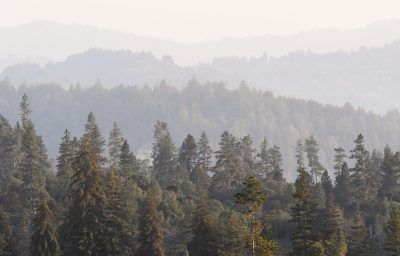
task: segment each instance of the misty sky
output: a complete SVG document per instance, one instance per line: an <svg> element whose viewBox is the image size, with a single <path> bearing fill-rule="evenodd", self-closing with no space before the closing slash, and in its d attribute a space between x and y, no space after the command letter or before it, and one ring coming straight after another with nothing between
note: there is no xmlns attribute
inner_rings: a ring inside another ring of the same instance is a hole
<svg viewBox="0 0 400 256"><path fill-rule="evenodd" d="M268 34L291 34L306 30L325 28L350 29L364 26L378 20L387 19L400 19L400 0L394 0L300 0L166 0L6 0L2 0L0 20L0 27L19 25L33 20L46 20L59 22L92 25L103 28L110 28L145 36L149 36L173 39L177 41L194 42L215 40L225 37L241 37Z"/></svg>

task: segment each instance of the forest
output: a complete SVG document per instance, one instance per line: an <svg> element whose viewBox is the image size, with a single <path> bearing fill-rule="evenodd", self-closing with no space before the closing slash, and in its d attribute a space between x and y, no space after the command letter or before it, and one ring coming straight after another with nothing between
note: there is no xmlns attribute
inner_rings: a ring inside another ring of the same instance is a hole
<svg viewBox="0 0 400 256"><path fill-rule="evenodd" d="M294 182L287 180L283 170L282 150L279 144L271 144L266 136L256 143L249 134L237 137L228 130L221 132L217 148L213 151L206 131L197 137L187 134L178 146L174 140L167 123L160 119L154 123L150 158L141 158L133 153L123 131L116 122L112 123L107 140L103 137L93 112L88 113L80 136L72 136L68 129L60 130L59 148L55 164L49 159L43 138L36 130L27 96L23 94L20 105L19 118L14 125L0 115L0 255L67 255L136 255L140 256L187 255L195 256L216 255L260 255L333 256L400 255L400 153L387 146L382 150L376 149L368 150L363 135L359 134L350 139L351 151L338 146L333 148L333 170L320 161L319 142L313 135L301 137L293 144L295 161L293 171L296 175Z"/></svg>

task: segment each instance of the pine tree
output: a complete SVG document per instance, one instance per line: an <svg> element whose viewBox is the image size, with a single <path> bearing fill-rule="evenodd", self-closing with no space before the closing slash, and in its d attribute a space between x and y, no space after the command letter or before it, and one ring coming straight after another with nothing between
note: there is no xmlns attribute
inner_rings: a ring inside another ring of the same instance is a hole
<svg viewBox="0 0 400 256"><path fill-rule="evenodd" d="M393 154L393 153L387 145L384 150L384 155L381 167L382 173L382 184L381 188L379 192L381 198L387 198L388 200L399 199L399 195L400 189L399 190L400 170L400 153Z"/></svg>
<svg viewBox="0 0 400 256"><path fill-rule="evenodd" d="M99 162L98 155L90 144L90 137L84 135L81 141L79 151L73 163L73 173L68 193L71 203L71 207L61 228L63 247L63 255L97 255L101 256L106 254L105 241L104 235L105 229L105 200L103 191L102 176Z"/></svg>
<svg viewBox="0 0 400 256"><path fill-rule="evenodd" d="M312 135L308 138L306 138L305 143L305 150L308 161L308 165L310 168L310 172L314 178L315 183L319 182L318 181L318 179L321 175L324 169L322 165L319 160L319 156L318 154L319 150L319 146L317 140Z"/></svg>
<svg viewBox="0 0 400 256"><path fill-rule="evenodd" d="M74 150L69 131L65 129L64 136L60 144L59 151L59 155L57 158L57 168L58 190L59 192L56 198L57 201L62 201L62 205L64 210L68 211L68 201L66 195L72 174L72 166L73 160L75 156L75 150Z"/></svg>
<svg viewBox="0 0 400 256"><path fill-rule="evenodd" d="M130 219L131 217L129 213L127 199L123 192L123 186L118 176L115 175L114 171L111 171L108 175L106 191L107 204L106 209L106 216L107 220L106 225L106 235L107 239L106 242L108 255L117 255L124 256L133 255L134 247L133 230Z"/></svg>
<svg viewBox="0 0 400 256"><path fill-rule="evenodd" d="M262 250L263 254L261 255L273 255L277 249L277 245L266 238L262 236L262 227L263 223L260 221L261 213L263 207L267 198L267 193L263 189L261 184L254 176L250 176L243 182L244 188L242 191L236 193L234 197L235 197L235 202L241 206L241 212L247 216L250 232L248 240L249 240L251 250L250 251L251 256L255 256L258 251Z"/></svg>
<svg viewBox="0 0 400 256"><path fill-rule="evenodd" d="M353 221L348 239L348 256L370 256L372 255L371 250L371 241L369 237L368 231L366 227L365 222L363 218L360 213L356 213L355 218Z"/></svg>
<svg viewBox="0 0 400 256"><path fill-rule="evenodd" d="M312 178L303 168L299 168L299 175L295 183L295 188L296 190L292 197L295 199L295 204L292 210L292 217L291 222L295 223L295 228L292 237L292 254L298 256L307 256L312 255L311 248L315 243L312 231L312 228L315 221L316 213L316 203L312 194Z"/></svg>
<svg viewBox="0 0 400 256"><path fill-rule="evenodd" d="M351 196L351 191L352 189L350 173L346 162L344 162L340 170L340 172L336 177L334 191L335 196L336 200L340 206L346 209L350 205L351 201L350 202Z"/></svg>
<svg viewBox="0 0 400 256"><path fill-rule="evenodd" d="M8 215L0 208L0 255L3 256L8 256L17 255L16 252L14 243L12 241L11 237L11 233L12 227L11 227Z"/></svg>
<svg viewBox="0 0 400 256"><path fill-rule="evenodd" d="M178 160L179 164L185 168L188 173L192 172L196 164L197 147L196 142L193 136L189 134L188 134L186 138L184 140L179 150L179 155Z"/></svg>
<svg viewBox="0 0 400 256"><path fill-rule="evenodd" d="M179 177L175 174L176 168L176 147L169 132L167 124L164 122L157 121L154 132L154 138L152 154L153 164L153 168L154 176L156 179L163 187L174 186L178 185Z"/></svg>
<svg viewBox="0 0 400 256"><path fill-rule="evenodd" d="M305 149L304 142L300 139L299 138L296 142L296 150L295 148L296 153L295 157L296 157L297 168L300 169L305 167L304 160Z"/></svg>
<svg viewBox="0 0 400 256"><path fill-rule="evenodd" d="M386 244L385 248L388 256L396 256L400 255L400 209L398 208L393 207L391 210L390 214L390 218L387 227L386 231L387 235Z"/></svg>
<svg viewBox="0 0 400 256"><path fill-rule="evenodd" d="M113 127L109 134L109 141L108 145L109 149L109 164L111 169L113 170L117 170L119 166L121 152L122 146L125 140L124 140L122 132L116 122L113 122Z"/></svg>
<svg viewBox="0 0 400 256"><path fill-rule="evenodd" d="M87 118L87 122L85 126L85 132L84 137L85 135L88 139L91 150L96 156L100 164L104 164L106 162L106 158L103 156L105 141L102 136L99 128L96 122L96 118L92 112L90 112Z"/></svg>
<svg viewBox="0 0 400 256"><path fill-rule="evenodd" d="M237 142L237 146L240 157L241 167L242 171L244 174L246 176L255 174L255 165L254 156L255 150L252 145L252 140L250 136L251 135L247 135L242 138Z"/></svg>
<svg viewBox="0 0 400 256"><path fill-rule="evenodd" d="M258 176L264 179L265 179L270 176L272 172L271 167L271 162L270 158L271 154L268 147L268 142L265 136L261 142L260 149L260 151L257 155L257 170Z"/></svg>
<svg viewBox="0 0 400 256"><path fill-rule="evenodd" d="M0 195L4 195L7 193L12 177L16 175L17 168L15 163L18 161L18 147L19 147L17 138L17 134L14 132L7 119L0 115Z"/></svg>
<svg viewBox="0 0 400 256"><path fill-rule="evenodd" d="M202 132L202 133L199 140L197 144L197 148L196 165L202 168L203 170L208 171L210 170L211 164L212 153L213 153L210 147L208 138L205 132Z"/></svg>
<svg viewBox="0 0 400 256"><path fill-rule="evenodd" d="M143 199L140 203L140 216L138 232L139 232L138 237L139 247L136 252L136 256L164 256L164 240L160 222L154 202L150 199Z"/></svg>
<svg viewBox="0 0 400 256"><path fill-rule="evenodd" d="M194 256L201 256L205 255L212 256L219 256L218 252L219 246L217 243L218 239L216 230L215 229L215 220L210 213L208 208L206 199L200 198L196 204L196 208L191 219L190 224L189 231L192 236L190 241L188 244L188 249L189 255Z"/></svg>
<svg viewBox="0 0 400 256"><path fill-rule="evenodd" d="M270 161L269 165L271 168L271 176L273 180L278 181L283 181L283 177L282 160L282 154L280 150L280 147L276 145L272 145L274 146L268 150L269 157L269 161Z"/></svg>
<svg viewBox="0 0 400 256"><path fill-rule="evenodd" d="M326 169L322 174L321 179L321 185L324 191L326 199L329 195L330 197L333 191L333 186L332 181Z"/></svg>
<svg viewBox="0 0 400 256"><path fill-rule="evenodd" d="M334 166L335 174L336 176L340 174L344 163L345 163L346 154L344 149L340 147L333 150L335 151L334 162L335 163Z"/></svg>
<svg viewBox="0 0 400 256"><path fill-rule="evenodd" d="M48 206L46 200L42 203L41 203L33 220L33 234L31 238L30 251L30 256L57 256L61 255L60 244L59 246L58 236L53 221L53 215L51 211Z"/></svg>
<svg viewBox="0 0 400 256"><path fill-rule="evenodd" d="M135 179L135 178L139 173L138 174L137 160L134 154L130 151L130 147L127 140L125 140L121 148L121 153L119 159L119 176L124 178L125 179Z"/></svg>

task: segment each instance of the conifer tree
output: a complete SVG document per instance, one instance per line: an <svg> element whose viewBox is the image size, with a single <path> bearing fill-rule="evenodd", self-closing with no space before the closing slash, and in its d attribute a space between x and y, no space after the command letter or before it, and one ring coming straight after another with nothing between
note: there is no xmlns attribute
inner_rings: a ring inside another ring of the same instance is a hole
<svg viewBox="0 0 400 256"><path fill-rule="evenodd" d="M340 206L346 209L350 204L351 194L352 188L351 179L349 169L346 162L344 162L341 168L340 172L336 177L334 191L335 196L336 200Z"/></svg>
<svg viewBox="0 0 400 256"><path fill-rule="evenodd" d="M326 198L330 196L333 191L333 186L332 181L326 169L322 174L321 179L321 185L324 191L325 195Z"/></svg>
<svg viewBox="0 0 400 256"><path fill-rule="evenodd" d="M63 202L63 208L68 211L68 201L66 195L72 174L72 166L73 160L75 156L75 149L74 151L69 131L65 129L64 135L60 144L59 151L59 155L57 158L57 166L58 190L59 192L56 199Z"/></svg>
<svg viewBox="0 0 400 256"><path fill-rule="evenodd" d="M241 168L241 169L245 176L252 175L256 174L255 173L255 161L254 156L255 150L252 145L253 143L251 138L250 135L246 135L237 142L238 151L240 156Z"/></svg>
<svg viewBox="0 0 400 256"><path fill-rule="evenodd" d="M319 146L317 140L311 135L310 137L306 138L305 143L305 150L308 161L308 165L310 169L311 174L314 178L315 183L319 182L318 181L318 179L321 175L324 169L322 165L319 160L319 154L318 156L319 150Z"/></svg>
<svg viewBox="0 0 400 256"><path fill-rule="evenodd" d="M138 231L139 233L137 238L139 243L139 246L136 252L136 256L164 256L164 240L160 222L155 205L152 199L143 199L140 203L139 210L140 208L140 215Z"/></svg>
<svg viewBox="0 0 400 256"><path fill-rule="evenodd" d="M257 170L258 176L264 179L265 179L270 176L271 172L272 174L271 167L271 163L270 156L271 156L270 152L268 148L268 142L265 136L261 142L260 148L260 152L257 155Z"/></svg>
<svg viewBox="0 0 400 256"><path fill-rule="evenodd" d="M263 224L260 219L262 210L263 207L267 198L267 193L263 189L261 184L254 176L250 176L243 181L244 189L239 192L235 193L235 202L241 206L241 212L247 216L250 232L248 240L250 245L250 255L254 256L259 254L256 252L262 251L262 255L272 255L277 251L277 246L274 242L269 240L263 236L262 232L263 228L262 229Z"/></svg>
<svg viewBox="0 0 400 256"><path fill-rule="evenodd" d="M283 179L282 159L282 154L280 150L280 147L276 145L272 145L274 146L268 150L269 157L269 161L270 161L269 165L271 168L271 176L273 180L278 181L282 181Z"/></svg>
<svg viewBox="0 0 400 256"><path fill-rule="evenodd" d="M82 139L78 154L74 160L73 167L73 173L68 193L71 203L71 207L61 228L62 232L63 251L63 255L106 255L105 240L104 234L105 232L105 223L106 219L105 212L105 201L103 189L102 178L99 161L99 157L90 144L90 136L84 135Z"/></svg>
<svg viewBox="0 0 400 256"><path fill-rule="evenodd" d="M134 249L133 228L131 224L130 215L128 209L128 204L126 201L126 197L123 192L122 184L118 176L116 176L113 170L108 175L106 191L107 204L106 209L106 216L107 220L106 225L106 237L107 251L108 255L117 255L124 256L133 255Z"/></svg>
<svg viewBox="0 0 400 256"><path fill-rule="evenodd" d="M85 126L85 132L84 136L86 136L88 140L91 150L96 156L100 164L104 164L106 162L106 158L103 156L105 141L102 136L99 128L96 122L96 119L93 113L94 112L90 112L87 118L87 122Z"/></svg>
<svg viewBox="0 0 400 256"><path fill-rule="evenodd" d="M340 147L334 149L335 153L334 158L334 166L335 174L336 176L340 174L344 163L345 163L346 154L344 149Z"/></svg>
<svg viewBox="0 0 400 256"><path fill-rule="evenodd" d="M400 189L399 190L400 170L400 153L395 153L395 155L387 145L384 150L384 155L381 167L382 173L382 185L379 192L381 198L387 198L388 200L399 199L399 195Z"/></svg>
<svg viewBox="0 0 400 256"><path fill-rule="evenodd" d="M211 164L212 153L213 153L210 147L208 138L205 132L201 132L200 138L197 144L197 148L196 165L202 168L203 170L208 171L210 170Z"/></svg>
<svg viewBox="0 0 400 256"><path fill-rule="evenodd" d="M59 246L58 236L53 221L53 215L51 211L48 206L46 200L42 203L41 203L33 220L32 227L33 225L33 234L31 238L30 251L30 256L57 256L61 255L60 244Z"/></svg>
<svg viewBox="0 0 400 256"><path fill-rule="evenodd" d="M135 178L134 176L138 175L137 159L136 158L134 154L130 151L130 147L127 140L125 140L121 148L121 152L119 162L119 169L118 167L119 172L119 176L124 178L125 179Z"/></svg>
<svg viewBox="0 0 400 256"><path fill-rule="evenodd" d="M304 157L305 152L305 148L303 140L299 139L296 142L296 150L295 148L296 153L295 158L296 156L297 169L305 168Z"/></svg>
<svg viewBox="0 0 400 256"><path fill-rule="evenodd" d="M114 122L113 127L109 134L109 141L108 145L109 149L109 164L111 169L113 170L117 170L119 166L121 151L124 141L123 135L121 130L117 124L118 123Z"/></svg>
<svg viewBox="0 0 400 256"><path fill-rule="evenodd" d="M217 243L218 239L216 230L215 229L215 221L209 211L207 207L207 202L205 198L200 198L196 204L196 208L191 219L190 224L189 231L192 236L190 241L188 244L188 249L189 255L196 256L201 256L205 255L214 256L219 256L218 252L219 246Z"/></svg>
<svg viewBox="0 0 400 256"><path fill-rule="evenodd" d="M312 228L315 221L316 213L316 203L313 197L312 192L312 179L310 175L303 169L305 168L300 168L298 177L295 183L295 191L293 197L295 200L295 204L292 210L292 217L291 221L295 224L295 228L292 237L292 254L298 256L306 256L313 255L310 248L314 245L315 241L314 235L312 231Z"/></svg>
<svg viewBox="0 0 400 256"><path fill-rule="evenodd" d="M370 256L372 255L371 250L371 241L369 237L368 231L366 227L364 219L361 215L360 213L356 213L353 223L350 229L350 233L348 237L348 256Z"/></svg>
<svg viewBox="0 0 400 256"><path fill-rule="evenodd" d="M178 160L179 164L185 168L188 173L192 172L196 164L197 147L196 142L193 136L189 134L188 134L186 138L184 140L179 150L179 155Z"/></svg>
<svg viewBox="0 0 400 256"><path fill-rule="evenodd" d="M11 236L11 232L12 228L10 224L9 218L7 214L0 207L0 255L3 256L9 256L16 255L15 245L12 240Z"/></svg>
<svg viewBox="0 0 400 256"><path fill-rule="evenodd" d="M390 217L387 227L386 232L387 236L385 249L387 253L388 256L396 256L400 255L400 209L395 207L391 208Z"/></svg>
<svg viewBox="0 0 400 256"><path fill-rule="evenodd" d="M154 132L154 138L152 154L154 176L159 183L164 187L173 186L177 185L179 178L175 173L176 169L176 147L169 132L167 124L164 122L157 121Z"/></svg>

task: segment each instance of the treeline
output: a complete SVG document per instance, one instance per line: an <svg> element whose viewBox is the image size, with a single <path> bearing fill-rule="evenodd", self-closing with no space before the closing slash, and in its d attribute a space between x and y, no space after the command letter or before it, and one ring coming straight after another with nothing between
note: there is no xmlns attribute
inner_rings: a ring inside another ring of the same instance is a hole
<svg viewBox="0 0 400 256"><path fill-rule="evenodd" d="M189 132L197 138L204 131L208 134L212 150L217 150L219 138L225 129L239 138L251 133L255 147L259 147L263 137L267 136L270 143L279 145L283 155L284 177L293 182L297 176L295 163L292 159L295 154L293 146L298 138L304 138L313 135L320 143L320 160L326 166L332 166L334 149L340 146L348 150L352 148L352 141L361 132L367 139L366 146L370 151L374 148L382 148L389 143L396 150L400 149L400 115L397 110L382 116L355 109L349 105L342 107L321 104L311 101L299 100L275 96L271 93L251 89L244 84L238 89L230 90L221 83L200 84L193 80L186 88L179 90L164 83L153 89L121 86L108 90L99 85L88 88L74 86L67 90L53 84L28 87L23 86L16 88L6 82L0 82L0 112L14 124L19 116L18 103L25 91L29 97L32 110L32 118L47 147L49 156L56 159L59 141L63 130L67 128L73 134L82 134L87 113L96 109L97 124L103 132L103 136L107 137L106 131L110 131L115 120L123 130L125 137L131 144L131 149L137 155L148 157L151 151L152 137L151 129L158 119L168 123L171 134L176 141L182 141Z"/></svg>
<svg viewBox="0 0 400 256"><path fill-rule="evenodd" d="M330 177L319 157L319 142L312 136L298 140L295 148L296 154L297 180L288 184L283 175L281 148L277 145L269 145L266 138L262 139L259 150L255 150L251 136L236 137L227 131L222 133L216 153L211 148L207 134L203 132L197 140L190 134L186 136L179 148L175 145L166 122L157 121L154 128L151 159L140 159L134 155L119 126L115 122L106 143L92 113L88 115L83 134L80 138L74 137L66 129L61 140L56 167L52 166L47 156L46 148L31 119L30 107L24 94L20 107L20 120L13 126L0 115L0 255L176 255L202 256L207 255L304 255L337 255L400 255L400 152L394 152L387 146L383 152L366 150L363 135L358 135L350 152L335 147L334 178Z"/></svg>

